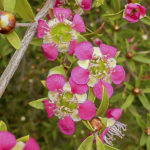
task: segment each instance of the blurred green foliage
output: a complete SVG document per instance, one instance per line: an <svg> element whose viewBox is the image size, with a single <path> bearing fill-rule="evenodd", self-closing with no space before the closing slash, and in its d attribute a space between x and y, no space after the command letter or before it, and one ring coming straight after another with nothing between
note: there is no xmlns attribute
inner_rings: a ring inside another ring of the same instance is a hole
<svg viewBox="0 0 150 150"><path fill-rule="evenodd" d="M42 150L76 150L80 144L82 139L88 136L88 131L81 122L76 125L76 133L72 136L68 136L62 135L58 129L56 116L48 120L44 111L34 109L28 105L29 102L38 99L48 96L40 81L45 79L50 68L57 65L58 62L50 62L46 60L39 45L37 47L34 40L29 47L17 71L13 77L4 94L0 101L0 120L3 120L7 125L9 130L18 138L29 134L37 140ZM102 19L104 14L116 13L117 9L112 3L111 0L105 0L103 5L93 9L89 12L85 13L84 18L86 26L95 32L99 26L105 21L105 25L100 34L88 38L92 43L94 38L100 38L105 44L116 46L119 52L120 52L117 58L118 64L123 65L126 70L126 82L125 86L121 85L114 87L115 91L114 95L110 100L110 107L121 107L125 102L128 96L132 94L132 87L135 87L136 82L133 78L129 69L137 76L139 76L140 69L140 65L144 66L141 78L139 79L141 82L140 89L145 89L145 95L150 103L150 54L150 39L149 41L150 33L149 27L140 22L132 25L123 19L113 21ZM133 103L127 109L126 108L120 121L126 123L128 129L125 136L122 140L117 139L114 146L122 150L144 150L147 148L144 144L140 146L140 141L142 133L145 133L145 128L141 122L147 123L147 116L148 111L143 106L136 95ZM0 35L0 74L2 74L14 52L14 50L10 45L3 35ZM41 8L43 4L44 0L31 0L29 1L36 15L36 8ZM149 0L143 0L142 3L147 9L147 15L150 16L150 4ZM21 40L26 30L25 28L17 28L16 30ZM130 59L126 57L129 51L135 56ZM123 9L126 2L122 0L119 9ZM17 17L17 22L25 22L18 17ZM129 37L133 40L129 43L128 41ZM143 37L147 35L147 39Z"/></svg>

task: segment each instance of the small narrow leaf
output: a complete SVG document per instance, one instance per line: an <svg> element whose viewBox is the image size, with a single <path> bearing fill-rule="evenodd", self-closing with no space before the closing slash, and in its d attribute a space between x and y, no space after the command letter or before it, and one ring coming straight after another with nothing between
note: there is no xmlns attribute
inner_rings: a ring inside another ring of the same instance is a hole
<svg viewBox="0 0 150 150"><path fill-rule="evenodd" d="M104 145L98 136L96 136L96 146L97 150L105 150L104 147Z"/></svg>
<svg viewBox="0 0 150 150"><path fill-rule="evenodd" d="M29 101L29 105L37 109L44 109L44 106L43 101L49 98L47 97L43 98L41 98L41 99L30 102Z"/></svg>
<svg viewBox="0 0 150 150"><path fill-rule="evenodd" d="M41 80L42 85L47 88L46 83L46 81L45 80Z"/></svg>
<svg viewBox="0 0 150 150"><path fill-rule="evenodd" d="M123 11L125 10L121 10L120 12L113 14L106 14L102 16L104 19L109 19L113 21L113 20L117 20L122 18L123 16Z"/></svg>
<svg viewBox="0 0 150 150"><path fill-rule="evenodd" d="M126 82L124 82L124 86L125 85L127 89L132 90L134 87L130 84Z"/></svg>
<svg viewBox="0 0 150 150"><path fill-rule="evenodd" d="M32 21L33 22L34 21L34 17L35 17L31 7L27 0L16 0L16 5L15 10L21 18L22 18L27 21Z"/></svg>
<svg viewBox="0 0 150 150"><path fill-rule="evenodd" d="M79 148L76 150L92 150L92 148L94 137L92 134L91 136L87 137L81 144Z"/></svg>
<svg viewBox="0 0 150 150"><path fill-rule="evenodd" d="M145 108L146 109L149 111L150 109L150 104L147 98L143 93L143 95L139 94L141 95L138 95L138 97L140 101Z"/></svg>
<svg viewBox="0 0 150 150"><path fill-rule="evenodd" d="M105 146L104 144L105 150L119 150L109 145L105 144Z"/></svg>
<svg viewBox="0 0 150 150"><path fill-rule="evenodd" d="M147 127L150 127L150 113L148 113L147 116Z"/></svg>
<svg viewBox="0 0 150 150"><path fill-rule="evenodd" d="M150 93L150 88L145 88L147 89L142 89L142 92L146 93Z"/></svg>
<svg viewBox="0 0 150 150"><path fill-rule="evenodd" d="M83 35L79 34L78 33L78 38L77 42L79 43L83 41L87 41L87 40Z"/></svg>
<svg viewBox="0 0 150 150"><path fill-rule="evenodd" d="M98 7L104 4L104 0L94 0L93 5L93 7Z"/></svg>
<svg viewBox="0 0 150 150"><path fill-rule="evenodd" d="M28 135L23 137L22 137L18 139L17 138L17 142L21 142L20 141L25 143L29 140L30 136Z"/></svg>
<svg viewBox="0 0 150 150"><path fill-rule="evenodd" d="M139 55L135 55L135 57L134 55L132 59L136 61L141 63L150 64L150 59L146 57Z"/></svg>
<svg viewBox="0 0 150 150"><path fill-rule="evenodd" d="M150 136L148 136L146 143L147 150L150 150Z"/></svg>
<svg viewBox="0 0 150 150"><path fill-rule="evenodd" d="M103 97L100 105L96 113L97 116L104 116L109 106L109 98L106 90L103 86Z"/></svg>
<svg viewBox="0 0 150 150"><path fill-rule="evenodd" d="M150 17L146 16L143 18L139 20L148 25L150 25Z"/></svg>
<svg viewBox="0 0 150 150"><path fill-rule="evenodd" d="M89 121L82 121L83 123L89 130L94 131L95 131L92 127Z"/></svg>
<svg viewBox="0 0 150 150"><path fill-rule="evenodd" d="M94 102L96 97L95 96L93 90L94 89L90 87L88 93L88 100L92 100L90 101Z"/></svg>
<svg viewBox="0 0 150 150"><path fill-rule="evenodd" d="M121 0L111 0L112 5L115 12L119 12L121 7Z"/></svg>
<svg viewBox="0 0 150 150"><path fill-rule="evenodd" d="M16 49L19 50L21 47L21 43L20 39L15 31L12 32L6 35L6 37L11 45Z"/></svg>
<svg viewBox="0 0 150 150"><path fill-rule="evenodd" d="M2 121L0 121L0 131L7 131L7 127L6 124Z"/></svg>
<svg viewBox="0 0 150 150"><path fill-rule="evenodd" d="M141 80L143 72L143 66L141 64L140 68L140 72L138 78L137 78L135 86L138 87L140 87Z"/></svg>
<svg viewBox="0 0 150 150"><path fill-rule="evenodd" d="M140 115L139 115L137 116L136 117L137 124L141 129L145 130L146 125L144 121L142 119Z"/></svg>
<svg viewBox="0 0 150 150"><path fill-rule="evenodd" d="M128 108L132 103L134 100L134 95L132 94L130 94L127 98L125 102L121 107L122 110L124 110Z"/></svg>
<svg viewBox="0 0 150 150"><path fill-rule="evenodd" d="M140 146L144 146L146 144L147 136L145 133L145 130L142 134L142 135L140 139Z"/></svg>
<svg viewBox="0 0 150 150"><path fill-rule="evenodd" d="M13 13L15 8L16 0L4 0L3 4L4 6L4 10L7 11L12 12Z"/></svg>

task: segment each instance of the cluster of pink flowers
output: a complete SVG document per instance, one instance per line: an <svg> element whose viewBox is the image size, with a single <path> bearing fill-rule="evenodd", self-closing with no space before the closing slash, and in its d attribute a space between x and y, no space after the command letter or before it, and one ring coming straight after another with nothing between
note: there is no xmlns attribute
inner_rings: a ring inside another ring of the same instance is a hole
<svg viewBox="0 0 150 150"><path fill-rule="evenodd" d="M29 138L29 139L26 143L20 142L22 141L18 142L17 143L15 136L9 132L7 131L0 131L0 150L40 150L40 147L39 146L33 138Z"/></svg>
<svg viewBox="0 0 150 150"><path fill-rule="evenodd" d="M143 6L139 4L134 3L130 3L126 5L124 12L124 18L128 21L132 23L135 23L139 21L139 19L140 19L146 16L146 8Z"/></svg>

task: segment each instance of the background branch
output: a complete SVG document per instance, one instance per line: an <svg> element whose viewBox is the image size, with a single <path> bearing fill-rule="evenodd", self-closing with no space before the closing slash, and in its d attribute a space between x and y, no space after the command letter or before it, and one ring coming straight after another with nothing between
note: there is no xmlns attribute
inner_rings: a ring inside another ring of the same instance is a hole
<svg viewBox="0 0 150 150"><path fill-rule="evenodd" d="M6 88L14 74L18 67L28 47L36 32L38 24L38 20L46 16L48 12L49 7L50 8L53 8L54 5L56 0L48 0L45 4L44 6L38 14L36 15L35 19L35 23L31 24L33 25L29 27L26 32L24 37L21 42L21 46L20 50L16 50L10 61L8 65L3 73L0 78L0 98L1 98Z"/></svg>

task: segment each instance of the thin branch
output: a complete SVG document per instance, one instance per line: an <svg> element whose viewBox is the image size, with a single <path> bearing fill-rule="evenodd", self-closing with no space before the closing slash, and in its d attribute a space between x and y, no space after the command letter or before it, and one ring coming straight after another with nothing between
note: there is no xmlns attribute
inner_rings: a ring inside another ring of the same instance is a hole
<svg viewBox="0 0 150 150"><path fill-rule="evenodd" d="M36 32L38 24L38 20L46 16L48 12L49 7L50 8L53 8L54 5L56 0L48 0L44 6L38 14L36 15L35 19L35 23L32 24L32 26L30 26L26 32L24 37L21 43L21 47L20 50L16 50L9 63L5 70L1 76L0 81L0 99L3 94L6 88L14 74L18 67L28 47Z"/></svg>
<svg viewBox="0 0 150 150"><path fill-rule="evenodd" d="M132 77L136 80L137 80L137 76L133 73L127 61L125 63L128 70Z"/></svg>
<svg viewBox="0 0 150 150"><path fill-rule="evenodd" d="M35 23L16 23L16 27L30 27Z"/></svg>

